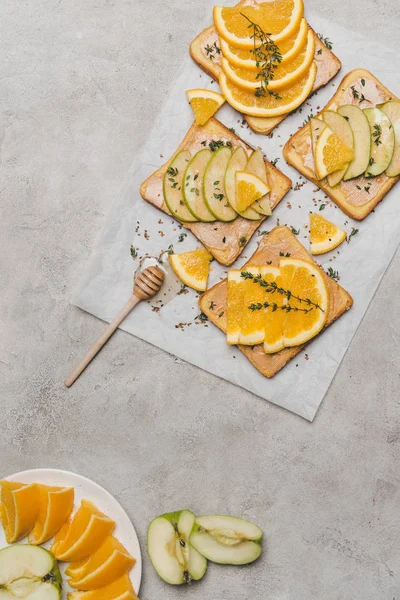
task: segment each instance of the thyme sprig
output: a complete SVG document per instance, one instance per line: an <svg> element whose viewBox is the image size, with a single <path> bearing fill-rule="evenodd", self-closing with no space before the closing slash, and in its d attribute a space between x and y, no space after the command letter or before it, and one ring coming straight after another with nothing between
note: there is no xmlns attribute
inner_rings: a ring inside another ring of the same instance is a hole
<svg viewBox="0 0 400 600"><path fill-rule="evenodd" d="M277 293L286 297L289 302L292 298L297 300L301 303L305 303L307 306L311 306L315 308L319 308L323 312L325 311L319 305L308 298L302 298L293 294L291 291L278 286L276 282L270 282L264 279L261 274L255 275L247 271L243 271L240 276L246 280L251 279L255 283L259 284L261 287L265 288L265 291L272 294Z"/></svg>
<svg viewBox="0 0 400 600"><path fill-rule="evenodd" d="M270 34L265 32L259 25L255 23L243 13L240 14L249 22L248 28L253 30L251 37L254 43L254 47L251 51L256 62L256 65L260 70L256 77L260 81L260 85L255 91L255 97L265 97L269 94L279 100L283 99L279 95L268 87L270 82L275 76L275 71L283 59L278 47L272 39Z"/></svg>
<svg viewBox="0 0 400 600"><path fill-rule="evenodd" d="M377 147L378 146L383 142L381 142L382 128L380 124L376 123L375 123L373 127L374 131L373 130L372 135L375 139L374 138L374 143Z"/></svg>
<svg viewBox="0 0 400 600"><path fill-rule="evenodd" d="M308 309L304 308L300 308L293 306L289 304L283 305L278 305L275 303L263 302L265 303L258 303L249 305L248 308L252 311L260 310L263 308L267 309L272 307L272 312L275 312L277 310L282 310L288 313L292 311L297 312L302 312L306 314L313 310L316 307L312 307Z"/></svg>

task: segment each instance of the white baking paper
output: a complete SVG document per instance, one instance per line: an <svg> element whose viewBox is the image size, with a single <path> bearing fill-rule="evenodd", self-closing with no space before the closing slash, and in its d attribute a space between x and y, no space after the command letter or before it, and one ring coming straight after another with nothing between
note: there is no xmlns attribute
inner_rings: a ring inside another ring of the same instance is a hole
<svg viewBox="0 0 400 600"><path fill-rule="evenodd" d="M360 232L337 250L321 257L319 262L326 271L330 267L339 272L341 285L351 293L355 306L315 340L272 379L264 379L236 347L227 346L222 332L213 325L200 323L193 319L200 313L194 290L178 296L156 313L149 304L141 303L122 324L124 330L165 350L215 375L242 387L267 400L312 421L377 288L397 248L400 238L400 185L396 186L362 223L353 222L309 182L301 187L295 184L304 182L297 172L285 163L281 154L283 144L301 125L312 109L315 114L327 103L343 76L353 68L367 68L395 94L400 95L400 75L397 55L381 45L316 16L306 14L310 24L333 42L333 50L343 62L343 68L337 77L294 114L288 117L274 132L272 138L255 134L242 124L242 117L229 106L224 106L217 116L227 127L234 127L239 136L255 147L260 146L270 160L279 158L278 167L291 177L294 187L275 210L273 216L261 224L260 231L272 229L279 221L300 230L298 238L308 249L308 216L310 211L316 210L314 202L328 204L321 214L349 232L354 226ZM139 195L140 184L172 155L194 119L184 91L194 87L219 88L192 61L187 55L148 141L128 175L124 191L113 207L98 245L72 301L75 305L107 322L111 321L131 294L134 265L130 253L131 243L137 248L139 256L147 254L156 256L171 244L178 253L199 247L199 243L189 231L179 228L177 222L144 202ZM259 238L256 233L235 265L239 267L255 251ZM209 286L217 282L227 271L214 261ZM206 25L212 22L210 3ZM188 233L182 242L177 241L181 232ZM177 328L178 323L192 324Z"/></svg>

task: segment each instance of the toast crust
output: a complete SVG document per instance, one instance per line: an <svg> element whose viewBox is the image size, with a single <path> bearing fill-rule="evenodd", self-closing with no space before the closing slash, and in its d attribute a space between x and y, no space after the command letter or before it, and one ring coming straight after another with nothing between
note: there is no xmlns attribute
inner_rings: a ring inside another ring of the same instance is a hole
<svg viewBox="0 0 400 600"><path fill-rule="evenodd" d="M356 220L364 220L396 183L400 177L389 178L384 174L374 178L366 178L362 176L339 184L332 189L326 180L319 181L316 177L314 170L314 163L311 145L311 127L308 122L290 138L283 148L283 155L287 163L294 167L301 173L323 190L347 215ZM348 73L340 83L337 90L331 99L321 112L328 109L335 110L345 104L354 104L362 108L371 107L390 99L397 99L377 78L368 71L363 69L357 69ZM360 102L361 94L365 95L366 100ZM357 93L353 93L352 86ZM353 97L358 93L358 97Z"/></svg>
<svg viewBox="0 0 400 600"><path fill-rule="evenodd" d="M210 26L198 35L193 41L190 46L190 54L193 60L212 78L218 82L221 70L220 61L220 55L215 51L212 59L205 51L206 46L212 47L214 43L218 43L219 37L217 32L214 26ZM309 26L315 37L315 49L314 60L317 65L317 74L312 93L313 93L325 85L338 73L342 66L340 61L333 52L326 47L319 38L315 31ZM285 119L287 115L267 118L255 117L244 115L244 117L250 127L255 133L264 134L268 134L281 122ZM246 0L242 0L239 4L244 4Z"/></svg>
<svg viewBox="0 0 400 600"><path fill-rule="evenodd" d="M327 320L324 329L329 326L345 312L351 308L353 300L349 293L335 281L331 279L315 261L287 226L277 226L268 235L264 236L256 251L243 267L244 268L248 265L263 265L270 261L273 266L278 266L281 252L290 253L291 257L306 260L317 265L323 276L329 292L329 306ZM302 351L306 344L298 347L286 348L274 354L269 355L265 354L262 344L251 347L238 345L238 347L248 359L263 376L271 378L279 371L295 356ZM226 333L227 323L226 313L227 307L227 278L208 290L201 297L199 301L200 308L207 316L209 320Z"/></svg>
<svg viewBox="0 0 400 600"><path fill-rule="evenodd" d="M211 253L220 264L228 266L232 264L240 254L262 222L267 217L263 217L257 221L250 221L239 216L234 221L227 223L217 221L210 223L197 222L193 223L182 223L182 225L191 231L197 238ZM233 147L242 146L248 154L253 150L250 146L216 119L212 117L202 128L193 123L173 156L147 179L141 185L140 192L144 200L165 213L173 217L164 201L163 188L163 181L164 175L173 158L182 150L187 149L193 154L204 147L201 142L215 140L220 140L231 143ZM290 189L292 184L291 180L265 159L265 164L269 183L271 187L270 200L272 209L276 207Z"/></svg>

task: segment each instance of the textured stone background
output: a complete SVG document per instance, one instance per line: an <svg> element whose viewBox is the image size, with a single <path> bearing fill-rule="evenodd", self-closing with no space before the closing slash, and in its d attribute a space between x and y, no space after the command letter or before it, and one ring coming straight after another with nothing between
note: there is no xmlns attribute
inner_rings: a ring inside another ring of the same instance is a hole
<svg viewBox="0 0 400 600"><path fill-rule="evenodd" d="M75 470L104 484L123 504L139 532L145 557L142 599L261 600L400 600L400 384L399 251L388 271L313 425L189 365L175 363L172 357L120 331L73 389L65 390L61 381L82 353L104 328L104 324L70 306L69 299L78 273L84 269L113 198L146 137L190 41L199 29L195 14L204 15L200 0L2 0L0 8L0 207L0 334L0 443L1 475L43 466ZM145 555L145 532L150 519L161 512L188 507L197 512L223 512L253 518L266 531L266 551L261 561L249 568L211 567L203 583L184 590L165 586L155 575ZM398 43L400 7L396 0L358 0L336 3L308 0L306 7L391 45Z"/></svg>

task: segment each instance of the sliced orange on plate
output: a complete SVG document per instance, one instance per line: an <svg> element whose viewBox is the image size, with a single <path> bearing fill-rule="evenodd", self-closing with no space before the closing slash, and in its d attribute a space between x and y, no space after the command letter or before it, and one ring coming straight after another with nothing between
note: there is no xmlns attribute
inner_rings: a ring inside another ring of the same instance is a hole
<svg viewBox="0 0 400 600"><path fill-rule="evenodd" d="M309 31L305 47L297 57L288 63L279 63L274 71L274 78L269 81L268 89L276 91L293 85L305 75L308 71L314 58L315 44L315 38L313 32ZM230 81L240 88L254 92L260 88L261 80L259 76L260 68L256 71L237 67L229 63L227 59L223 57L221 63L222 68L225 74Z"/></svg>
<svg viewBox="0 0 400 600"><path fill-rule="evenodd" d="M87 500L83 500L80 507L72 519L67 522L55 537L51 550L57 559L63 561L78 561L83 559L94 553L111 533L115 526L115 522L97 509L95 505Z"/></svg>
<svg viewBox="0 0 400 600"><path fill-rule="evenodd" d="M311 254L316 255L323 254L332 250L340 245L345 240L347 235L345 231L341 229L317 213L312 213L310 216L310 246Z"/></svg>
<svg viewBox="0 0 400 600"><path fill-rule="evenodd" d="M260 26L264 32L269 33L276 44L293 36L299 29L304 10L303 0L275 0L268 2L262 2L254 6L244 5L233 7L214 6L214 22L219 35L232 45L239 48L250 49L254 46L254 41L251 37L252 31L249 27L250 21Z"/></svg>
<svg viewBox="0 0 400 600"><path fill-rule="evenodd" d="M231 45L222 38L220 38L220 42L222 54L229 62L233 66L244 69L248 69L254 71L259 71L260 67L257 63L254 52L254 46L250 49L242 49ZM279 44L279 48L282 58L280 65L283 65L292 61L300 54L307 42L308 30L307 20L303 18L300 24L299 30L291 37Z"/></svg>
<svg viewBox="0 0 400 600"><path fill-rule="evenodd" d="M224 103L225 99L223 95L210 90L200 89L191 89L186 92L186 94L195 116L196 124L200 126L205 125L210 118L215 114Z"/></svg>
<svg viewBox="0 0 400 600"><path fill-rule="evenodd" d="M25 484L3 480L0 483L0 511L1 519L7 543L11 544L21 539L30 533L34 526L39 512L39 499L38 486L35 484Z"/></svg>
<svg viewBox="0 0 400 600"><path fill-rule="evenodd" d="M314 159L316 174L319 180L323 179L328 175L342 169L352 161L354 157L354 153L352 149L347 146L331 128L326 125L320 134L315 144Z"/></svg>
<svg viewBox="0 0 400 600"><path fill-rule="evenodd" d="M186 285L198 291L204 291L207 289L207 285L210 263L213 259L211 253L205 249L196 249L196 250L178 254L171 254L169 257L172 268L182 282Z"/></svg>
<svg viewBox="0 0 400 600"><path fill-rule="evenodd" d="M267 183L252 173L245 171L236 171L236 201L239 212L242 212L269 193L271 188Z"/></svg>
<svg viewBox="0 0 400 600"><path fill-rule="evenodd" d="M125 575L109 585L97 590L89 591L77 591L68 594L68 600L137 600L137 598L128 575Z"/></svg>
<svg viewBox="0 0 400 600"><path fill-rule="evenodd" d="M304 102L311 92L316 78L317 66L313 61L307 74L291 86L279 91L279 98L266 92L266 96L256 96L253 92L243 89L236 85L228 79L224 72L221 72L219 79L220 86L224 96L229 104L244 114L257 117L274 117L286 114L294 110Z"/></svg>
<svg viewBox="0 0 400 600"><path fill-rule="evenodd" d="M39 512L34 526L29 535L29 544L39 545L45 542L54 536L66 522L72 510L74 501L74 489L70 488L54 487L38 484L39 502Z"/></svg>

